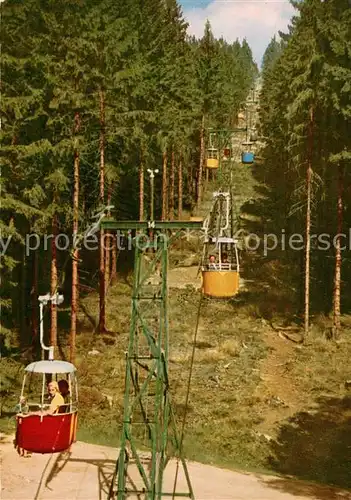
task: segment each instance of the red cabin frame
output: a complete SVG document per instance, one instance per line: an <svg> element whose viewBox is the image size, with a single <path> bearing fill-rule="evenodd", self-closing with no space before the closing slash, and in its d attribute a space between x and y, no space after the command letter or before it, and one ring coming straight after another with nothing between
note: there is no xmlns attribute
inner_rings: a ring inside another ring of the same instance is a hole
<svg viewBox="0 0 351 500"><path fill-rule="evenodd" d="M69 448L76 440L76 435L78 415L77 412L52 415L17 415L16 445L20 448L30 452L45 454L50 453L61 452Z"/></svg>

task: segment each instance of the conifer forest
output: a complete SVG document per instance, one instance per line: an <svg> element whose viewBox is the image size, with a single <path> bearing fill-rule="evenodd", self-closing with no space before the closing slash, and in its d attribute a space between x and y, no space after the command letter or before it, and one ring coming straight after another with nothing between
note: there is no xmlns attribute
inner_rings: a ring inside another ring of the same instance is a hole
<svg viewBox="0 0 351 500"><path fill-rule="evenodd" d="M271 249L240 250L241 275L246 285L234 301L208 303L207 322L211 316L219 321L234 321L230 338L238 338L231 360L237 360L247 350L238 376L229 374L231 361L225 365L229 377L254 391L256 363L268 354L261 341L250 351L252 331L268 329L297 354L287 369L302 396L296 412L306 410L315 395L332 394L344 402L343 442L349 442L351 372L348 367L351 351L351 7L350 0L290 0L295 12L286 31L275 34L266 48L260 67L246 38L230 42L215 36L210 21L204 25L202 37L191 36L181 6L174 0L3 0L1 7L1 281L2 411L8 412L14 398L18 396L23 366L42 357L39 336L43 325L45 344L54 346L55 358L69 361L82 370L83 384L100 391L103 375L89 381L87 355L92 346L102 352L116 350L123 359L128 333L130 309L126 308L115 326L111 314L130 303L134 252L120 252L115 232L99 228L102 215L122 221L179 221L197 218L213 191L224 186L205 169L211 130L238 129L243 122L244 104L253 89L257 89L257 163L246 167L237 160L230 163L238 200L251 183L253 187L236 216L236 228L254 234L269 245L275 237L280 244ZM334 468L336 457L318 471L312 466L299 470L298 459L271 448L272 439L257 438L254 396L238 396L225 407L243 423L224 424L221 442L236 464L269 468L300 477L351 488L351 448L338 452L344 463ZM194 397L189 426L207 458L217 444L213 424L218 416L200 408L211 398L201 384L207 372L201 370L201 351L194 383L200 402ZM82 429L94 428L84 409L90 407L100 415L101 397L82 395ZM63 293L64 305L50 304L40 325L38 295ZM197 292L189 292L187 303L180 292L169 291L171 305L176 302L183 311L186 332L187 314L196 317L195 304L192 314L187 308ZM122 416L124 381L120 376L116 411L108 407L106 419L95 417L103 425ZM219 345L222 334L217 324L211 331L213 345ZM316 390L306 372L316 364ZM208 417L208 434L195 426ZM83 315L90 319L89 348ZM109 361L104 376L111 377L113 362ZM280 457L281 466L273 465L272 455ZM241 421L240 404L248 406ZM84 242L88 232L92 238L88 246ZM297 453L292 440L289 451Z"/></svg>
<svg viewBox="0 0 351 500"><path fill-rule="evenodd" d="M116 217L123 219L143 219L148 201L146 169L152 167L163 169L163 182L169 184L169 196L159 195L156 199L156 215L162 219L178 217L181 207L196 203L201 187L201 172L199 168L200 143L206 127L231 125L257 74L247 42L230 44L214 38L208 24L201 41L187 37L186 26L176 1L84 2L74 0L56 2L6 2L3 8L2 105L2 239L12 238L2 262L3 333L9 346L11 334L18 331L22 345L31 342L36 334L37 295L49 287L51 291L68 286L80 257L72 252L72 242L67 252L60 252L49 238L45 245L44 234L80 234L91 221L90 216L108 205L116 206ZM37 252L25 255L23 242L26 236L33 232L42 239ZM51 339L56 337L56 311L51 310ZM174 176L182 178L180 197ZM161 193L165 186L156 185L156 192Z"/></svg>

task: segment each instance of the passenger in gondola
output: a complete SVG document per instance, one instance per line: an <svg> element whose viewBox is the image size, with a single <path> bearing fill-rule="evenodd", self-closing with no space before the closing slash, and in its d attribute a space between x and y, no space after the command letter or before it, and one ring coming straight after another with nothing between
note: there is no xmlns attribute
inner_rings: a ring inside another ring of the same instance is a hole
<svg viewBox="0 0 351 500"><path fill-rule="evenodd" d="M60 379L58 383L59 390L64 400L64 406L60 407L59 412L60 413L65 413L69 411L69 402L70 396L69 385L66 379Z"/></svg>
<svg viewBox="0 0 351 500"><path fill-rule="evenodd" d="M60 407L64 406L64 397L60 394L59 389L58 383L56 381L52 381L48 383L48 389L50 405L48 410L41 410L27 413L22 415L24 417L31 415L36 415L40 416L47 415L51 415L59 413ZM21 448L17 444L17 436L14 441L15 448L16 448L19 455L25 457L31 457L31 453Z"/></svg>
<svg viewBox="0 0 351 500"><path fill-rule="evenodd" d="M29 412L29 408L27 404L27 402L25 398L21 398L19 403L16 407L16 413L20 413L24 415L25 415ZM22 457L27 458L31 458L32 454L26 450L17 445L17 432L16 435L13 441L14 446L18 454Z"/></svg>
<svg viewBox="0 0 351 500"><path fill-rule="evenodd" d="M48 388L50 404L49 408L47 411L48 414L55 414L59 412L60 406L64 405L65 403L63 396L60 393L59 386L57 382L56 381L52 381L48 383Z"/></svg>
<svg viewBox="0 0 351 500"><path fill-rule="evenodd" d="M221 269L226 270L230 270L230 264L228 260L228 256L227 253L223 253L222 256L222 260Z"/></svg>
<svg viewBox="0 0 351 500"><path fill-rule="evenodd" d="M215 255L211 255L209 256L209 260L208 269L211 270L217 270L217 267Z"/></svg>
<svg viewBox="0 0 351 500"><path fill-rule="evenodd" d="M53 415L59 413L61 407L65 405L64 397L60 393L58 384L56 381L52 381L48 383L49 402L49 406L48 410L41 410L29 413L28 415L41 415L39 416L48 415Z"/></svg>

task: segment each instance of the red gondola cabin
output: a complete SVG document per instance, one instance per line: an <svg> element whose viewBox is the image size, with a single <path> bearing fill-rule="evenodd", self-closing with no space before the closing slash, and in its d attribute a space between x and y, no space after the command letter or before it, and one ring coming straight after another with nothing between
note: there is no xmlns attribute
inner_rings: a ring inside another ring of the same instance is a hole
<svg viewBox="0 0 351 500"><path fill-rule="evenodd" d="M29 364L25 369L20 401L17 416L16 445L18 449L41 454L61 452L69 449L72 443L76 441L76 437L78 410L78 388L76 374L76 369L73 364L63 361L45 360ZM39 414L44 411L49 408L49 402L46 396L46 387L48 382L53 380L65 380L68 391L64 398L65 403L56 414Z"/></svg>

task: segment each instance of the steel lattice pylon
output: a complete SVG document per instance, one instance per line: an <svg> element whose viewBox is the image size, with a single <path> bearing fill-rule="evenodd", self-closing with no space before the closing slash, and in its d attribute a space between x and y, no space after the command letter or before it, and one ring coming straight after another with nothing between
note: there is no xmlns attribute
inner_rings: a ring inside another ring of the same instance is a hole
<svg viewBox="0 0 351 500"><path fill-rule="evenodd" d="M132 312L128 351L126 355L126 369L123 425L120 450L113 482L110 489L109 499L123 500L127 498L133 498L149 500L158 500L164 497L187 497L195 500L185 460L181 455L181 442L177 430L169 392L168 363L169 342L168 331L168 294L167 279L169 238L160 234L155 238L151 253L136 244L135 253L134 282L132 300ZM180 493L173 488L173 484L164 490L164 473L169 460L177 456L182 467L188 491ZM116 229L121 227L117 221L106 221L102 224L105 229ZM162 228L169 227L181 228L184 224L177 222L159 223ZM135 228L145 227L145 223L130 222L128 227ZM186 223L187 227L200 228L201 222ZM152 226L157 229L157 222Z"/></svg>

